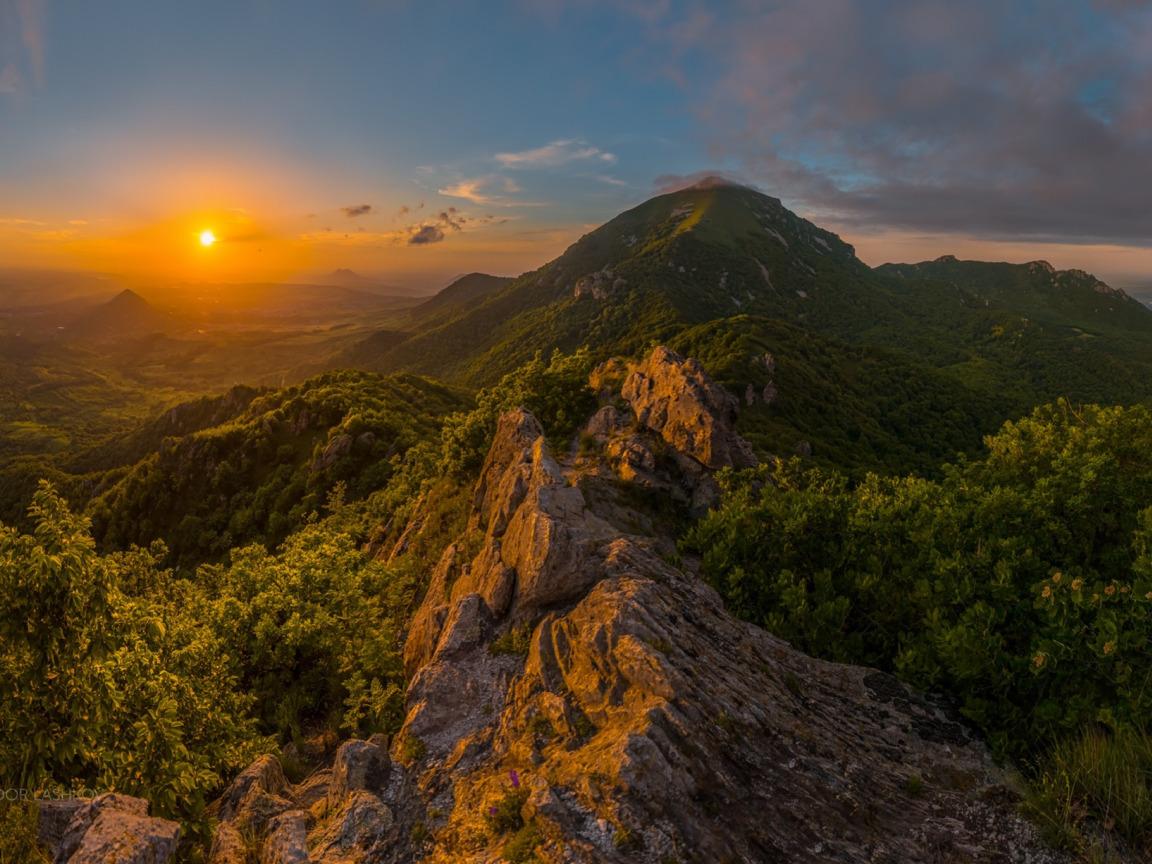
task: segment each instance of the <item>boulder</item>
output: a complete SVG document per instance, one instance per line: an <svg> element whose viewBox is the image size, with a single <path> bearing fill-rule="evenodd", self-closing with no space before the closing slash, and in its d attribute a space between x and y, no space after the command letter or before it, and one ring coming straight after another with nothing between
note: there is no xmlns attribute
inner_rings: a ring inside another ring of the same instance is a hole
<svg viewBox="0 0 1152 864"><path fill-rule="evenodd" d="M239 831L231 823L223 822L218 825L214 833L207 860L209 864L247 864L248 850Z"/></svg>
<svg viewBox="0 0 1152 864"><path fill-rule="evenodd" d="M308 850L306 832L306 816L301 810L291 810L277 816L268 823L268 832L264 842L259 864L310 864L311 860Z"/></svg>
<svg viewBox="0 0 1152 864"><path fill-rule="evenodd" d="M342 864L350 860L356 861L365 860L368 852L387 838L394 822L392 812L376 795L364 790L357 790L350 793L322 832L317 832L312 839L312 861L316 864Z"/></svg>
<svg viewBox="0 0 1152 864"><path fill-rule="evenodd" d="M148 801L116 794L107 794L98 797L76 811L53 858L53 864L166 864L174 854L180 835L180 825L174 822L147 816Z"/></svg>
<svg viewBox="0 0 1152 864"><path fill-rule="evenodd" d="M44 799L38 800L37 835L37 843L41 848L53 851L58 847L66 832L69 824L79 809L87 803L84 799L74 798L60 800Z"/></svg>
<svg viewBox="0 0 1152 864"><path fill-rule="evenodd" d="M734 425L738 411L738 400L711 379L698 361L684 358L664 347L659 347L643 362L633 368L624 383L622 395L630 404L640 425L657 433L679 453L712 470L724 467L750 467L757 463L749 445L734 432Z"/></svg>
<svg viewBox="0 0 1152 864"><path fill-rule="evenodd" d="M232 820L238 809L254 787L272 796L279 796L287 790L289 785L278 759L270 754L265 754L237 776L221 797L208 807L208 815L226 821Z"/></svg>
<svg viewBox="0 0 1152 864"><path fill-rule="evenodd" d="M378 793L385 787L391 767L391 762L387 753L374 744L361 740L350 740L343 743L337 751L327 790L329 809L339 807L350 793L361 790Z"/></svg>

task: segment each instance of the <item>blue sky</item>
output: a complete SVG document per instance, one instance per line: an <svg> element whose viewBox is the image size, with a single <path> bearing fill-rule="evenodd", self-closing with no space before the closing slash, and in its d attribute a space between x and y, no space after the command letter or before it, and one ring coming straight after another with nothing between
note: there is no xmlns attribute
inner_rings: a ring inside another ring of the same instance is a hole
<svg viewBox="0 0 1152 864"><path fill-rule="evenodd" d="M258 240L262 253L278 250L286 269L321 270L343 265L399 281L436 282L470 269L512 273L540 265L590 228L680 180L718 170L755 185L855 243L868 263L946 254L1025 260L1038 257L1095 271L1120 285L1152 280L1152 211L1144 201L1152 174L1152 14L1147 3L1102 0L944 3L931 0L838 0L714 3L662 0L414 3L275 0L181 3L110 0L0 0L0 255L16 264L127 267L156 236L149 227L215 219L221 237Z"/></svg>

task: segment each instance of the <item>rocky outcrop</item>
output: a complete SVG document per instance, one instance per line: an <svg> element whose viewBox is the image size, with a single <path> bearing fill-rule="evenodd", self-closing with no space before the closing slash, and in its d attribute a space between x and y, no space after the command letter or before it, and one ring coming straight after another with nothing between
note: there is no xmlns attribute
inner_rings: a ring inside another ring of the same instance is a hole
<svg viewBox="0 0 1152 864"><path fill-rule="evenodd" d="M668 552L668 538L624 529L629 497L591 493L631 487L604 457L610 443L635 437L641 469L660 483L672 483L654 454L657 438L696 466L683 480L710 476L714 467L747 463L746 445L733 432L734 401L695 364L662 349L630 373L626 390L635 415L603 410L587 429L603 450L555 459L536 420L523 408L504 415L476 487L469 532L445 551L410 627L404 656L410 679L406 720L383 771L362 741L342 748L342 791L312 805L311 860L466 862L529 861L572 864L607 862L829 862L1062 861L1017 814L1016 783L947 704L913 693L888 675L808 658L773 635L728 616L717 593ZM612 478L598 487L583 480Z"/></svg>
<svg viewBox="0 0 1152 864"><path fill-rule="evenodd" d="M738 400L712 380L698 361L683 358L666 348L661 347L631 371L624 383L622 395L630 404L640 425L660 434L677 452L712 470L724 467L752 467L757 461L750 446L733 430L738 411Z"/></svg>
<svg viewBox="0 0 1152 864"><path fill-rule="evenodd" d="M53 864L106 864L113 861L123 864L163 864L172 858L180 835L180 826L174 822L148 816L149 803L142 799L116 794L104 794L75 809L62 835L53 847ZM61 809L49 807L49 818Z"/></svg>
<svg viewBox="0 0 1152 864"><path fill-rule="evenodd" d="M479 553L466 557L463 542L447 550L411 628L405 660L412 675L406 721L393 753L415 753L409 771L426 862L496 861L523 854L548 862L1059 860L1016 813L1014 783L949 707L911 692L888 675L810 659L776 637L728 616L718 595L688 570L673 567L656 553L657 539L625 533L582 491L571 465L557 463L532 415L522 410L504 415L475 493L472 525L484 534ZM641 432L628 433L619 409L601 410L586 431L633 452L642 472L651 472L649 430L708 475L717 466L750 464L750 451L732 430L736 400L709 380L699 365L662 349L630 372L624 391ZM411 849L394 851L387 860L405 860Z"/></svg>

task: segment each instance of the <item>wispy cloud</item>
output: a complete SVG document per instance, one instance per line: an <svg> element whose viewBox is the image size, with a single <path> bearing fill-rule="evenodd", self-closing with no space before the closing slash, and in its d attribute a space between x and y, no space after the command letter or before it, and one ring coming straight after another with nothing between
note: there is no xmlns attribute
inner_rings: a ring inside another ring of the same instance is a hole
<svg viewBox="0 0 1152 864"><path fill-rule="evenodd" d="M376 212L374 207L369 204L360 204L341 207L340 209L347 218L354 218L371 214Z"/></svg>
<svg viewBox="0 0 1152 864"><path fill-rule="evenodd" d="M31 85L41 88L44 78L44 41L43 34L48 0L0 0L0 93L12 96L24 96Z"/></svg>
<svg viewBox="0 0 1152 864"><path fill-rule="evenodd" d="M508 168L530 168L553 167L581 160L595 160L610 164L616 161L615 155L577 140L558 140L541 147L524 151L497 153L494 158L497 162Z"/></svg>
<svg viewBox="0 0 1152 864"><path fill-rule="evenodd" d="M454 184L437 190L438 194L466 199L479 204L493 203L493 197L480 191L490 182L487 178L463 179Z"/></svg>

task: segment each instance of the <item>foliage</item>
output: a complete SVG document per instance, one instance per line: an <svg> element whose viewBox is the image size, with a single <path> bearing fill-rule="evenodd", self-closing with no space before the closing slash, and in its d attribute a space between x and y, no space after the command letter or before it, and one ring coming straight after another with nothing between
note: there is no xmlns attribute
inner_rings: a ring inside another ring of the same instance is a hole
<svg viewBox="0 0 1152 864"><path fill-rule="evenodd" d="M1097 727L1087 727L1079 736L1060 739L1045 757L1032 785L1025 808L1055 845L1083 854L1091 852L1093 831L1087 823L1091 817L1103 828L1116 831L1129 843L1145 852L1152 851L1152 742L1146 733L1134 729L1112 734Z"/></svg>
<svg viewBox="0 0 1152 864"><path fill-rule="evenodd" d="M38 809L36 803L29 801L12 801L2 800L0 804L0 864L47 864L51 860L37 845L37 829Z"/></svg>
<svg viewBox="0 0 1152 864"><path fill-rule="evenodd" d="M501 850L501 857L512 864L525 864L532 861L539 861L538 857L534 855L535 850L543 840L543 836L535 823L529 822L521 827L509 842L504 845Z"/></svg>
<svg viewBox="0 0 1152 864"><path fill-rule="evenodd" d="M524 825L521 811L529 796L529 791L525 788L510 789L498 800L496 804L490 807L485 815L485 819L490 829L497 834L520 830Z"/></svg>
<svg viewBox="0 0 1152 864"><path fill-rule="evenodd" d="M730 608L810 653L832 659L888 668L921 688L948 690L1001 752L1029 753L1056 735L1096 722L1119 728L1139 722L1152 707L1149 617L1152 607L1152 485L1152 416L1145 408L1075 410L1064 402L1006 427L988 442L988 457L947 467L940 481L869 476L854 489L836 472L804 471L796 462L723 476L724 504L689 535L685 546L702 554L702 572L723 594Z"/></svg>
<svg viewBox="0 0 1152 864"><path fill-rule="evenodd" d="M419 582L416 568L405 562L391 567L365 557L348 534L335 531L326 523L317 523L291 535L275 556L257 544L234 550L230 566L204 565L196 575L193 591L198 595L190 613L207 622L226 648L243 689L252 695L264 728L285 737L299 736L305 718L331 719L349 733L363 735L398 730L403 712L403 666L398 634Z"/></svg>
<svg viewBox="0 0 1152 864"><path fill-rule="evenodd" d="M420 760L427 754L427 746L423 740L416 736L409 734L404 739L401 748L401 757L403 762L410 764Z"/></svg>
<svg viewBox="0 0 1152 864"><path fill-rule="evenodd" d="M329 495L339 486L349 500L359 500L386 486L402 468L409 449L438 435L443 414L464 404L443 387L412 376L382 377L359 372L339 371L253 398L244 410L224 424L161 440L158 448L129 468L106 476L88 510L103 548L124 549L163 537L169 547L172 563L193 567L200 562L226 560L230 550L256 541L273 548L322 510Z"/></svg>
<svg viewBox="0 0 1152 864"><path fill-rule="evenodd" d="M494 656L507 655L517 655L524 656L529 652L531 639L531 627L525 626L517 628L510 629L499 637L491 642L488 647L489 653Z"/></svg>
<svg viewBox="0 0 1152 864"><path fill-rule="evenodd" d="M37 790L57 785L119 791L149 797L157 814L196 819L204 806L204 796L265 747L247 714L249 700L237 690L220 643L198 618L186 615L179 589L169 592L170 576L155 566L164 549L105 557L97 555L85 520L73 514L47 483L42 485L31 508L36 527L32 536L0 526L0 736L0 782L9 787Z"/></svg>
<svg viewBox="0 0 1152 864"><path fill-rule="evenodd" d="M497 385L480 391L476 398L477 408L471 412L454 414L447 418L442 434L444 468L448 471L470 470L479 466L487 453L501 414L521 406L528 408L542 425L547 435L555 441L565 443L580 422L596 408L595 398L586 382L592 363L588 350L583 349L567 357L557 350L546 365L538 352L531 361L504 376Z"/></svg>

